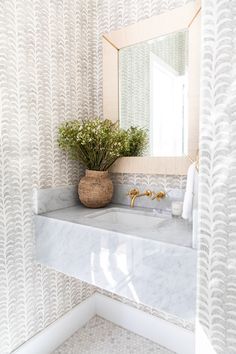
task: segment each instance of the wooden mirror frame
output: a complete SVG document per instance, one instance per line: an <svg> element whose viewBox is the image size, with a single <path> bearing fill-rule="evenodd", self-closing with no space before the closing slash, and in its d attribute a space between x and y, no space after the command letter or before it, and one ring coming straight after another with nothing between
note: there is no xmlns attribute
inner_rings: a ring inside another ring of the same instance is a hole
<svg viewBox="0 0 236 354"><path fill-rule="evenodd" d="M189 34L189 50L188 79L188 156L184 157L155 157L151 156L135 157L127 157L119 158L114 164L110 170L119 173L135 173L156 174L179 175L185 175L190 164L191 160L195 160L198 148L199 132L199 115L200 93L200 19L201 5L199 0L194 2L160 15L152 17L116 31L111 32L102 36L103 44L103 109L104 117L110 119L115 122L119 120L119 50L126 47L145 41L175 32L187 29Z"/></svg>

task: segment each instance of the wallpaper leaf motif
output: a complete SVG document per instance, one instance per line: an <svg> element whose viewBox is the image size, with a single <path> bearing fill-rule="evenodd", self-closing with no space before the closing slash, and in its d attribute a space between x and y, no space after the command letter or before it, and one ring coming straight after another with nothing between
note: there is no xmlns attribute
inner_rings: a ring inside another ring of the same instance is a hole
<svg viewBox="0 0 236 354"><path fill-rule="evenodd" d="M7 354L93 293L93 287L59 273L35 264L33 224L31 203L33 186L42 188L76 183L83 169L76 163L69 161L59 149L56 141L58 124L65 119L84 118L102 115L102 63L101 34L183 4L188 1L160 0L120 0L116 1L110 0L0 0L0 7L0 319L0 354Z"/></svg>
<svg viewBox="0 0 236 354"><path fill-rule="evenodd" d="M228 354L236 353L236 247L235 200L236 180L236 142L235 138L236 126L236 105L235 101L236 93L236 41L235 37L236 15L236 5L234 1L224 0L204 0L203 5L203 73L202 91L203 95L202 106L201 141L201 161L200 226L201 242L199 264L198 320L206 333L215 353ZM202 343L198 337L198 352L206 354Z"/></svg>
<svg viewBox="0 0 236 354"><path fill-rule="evenodd" d="M73 1L39 1L5 0L0 2L0 319L0 354L8 353L61 316L93 293L93 287L59 273L50 271L34 263L34 241L32 211L32 185L41 186L75 183L78 178L79 166L67 160L59 150L56 143L57 127L60 120L73 118L76 114L77 94L75 86L77 65L75 46L79 46L74 39L76 31L80 31L80 5Z"/></svg>

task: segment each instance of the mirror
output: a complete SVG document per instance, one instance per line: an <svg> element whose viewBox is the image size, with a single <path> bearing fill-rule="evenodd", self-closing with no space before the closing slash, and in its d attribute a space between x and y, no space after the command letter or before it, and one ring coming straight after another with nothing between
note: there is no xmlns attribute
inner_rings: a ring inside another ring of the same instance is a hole
<svg viewBox="0 0 236 354"><path fill-rule="evenodd" d="M147 150L143 156L123 157L117 160L111 168L111 172L180 175L186 175L189 166L196 157L199 141L200 61L201 37L200 1L189 3L182 7L173 10L147 19L109 33L103 34L103 116L115 122L119 121L121 127L128 128L133 125L143 127L148 131L149 142Z"/></svg>
<svg viewBox="0 0 236 354"><path fill-rule="evenodd" d="M123 48L119 52L119 123L122 128L127 129L131 126L138 126L145 129L148 134L148 145L145 155L154 156L183 156L188 154L188 141L187 137L188 133L187 92L188 70L188 30L183 30L174 33L148 40L138 44Z"/></svg>

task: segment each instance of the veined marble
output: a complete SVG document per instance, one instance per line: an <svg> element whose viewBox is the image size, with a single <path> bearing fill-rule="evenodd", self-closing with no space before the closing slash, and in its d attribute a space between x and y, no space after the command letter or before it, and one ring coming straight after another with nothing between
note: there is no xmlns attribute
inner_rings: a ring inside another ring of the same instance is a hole
<svg viewBox="0 0 236 354"><path fill-rule="evenodd" d="M70 185L72 186L57 187L41 189L34 189L33 196L33 208L35 214L39 214L44 213L55 210L74 206L79 203L79 199L77 191L78 185Z"/></svg>
<svg viewBox="0 0 236 354"><path fill-rule="evenodd" d="M158 201L147 197L137 198L135 202L135 207L152 208L156 208L164 210L171 209L171 202L174 200L183 200L185 189L183 188L177 188L173 183L173 187L167 184L164 184L162 180L147 178L145 185L139 182L144 180L136 178L135 180L129 179L127 182L127 177L123 182L125 183L119 183L120 179L115 177L116 173L111 175L114 185L113 201L114 204L120 204L128 206L130 205L130 199L128 195L128 191L133 188L137 188L142 192L149 189L157 192L158 191L163 190L167 192L167 196L165 199ZM78 205L79 203L79 199L77 191L78 185L71 185L67 186L48 188L34 189L33 198L34 214L40 214L55 210L61 209Z"/></svg>
<svg viewBox="0 0 236 354"><path fill-rule="evenodd" d="M118 184L114 183L114 192L112 202L115 204L120 204L128 206L130 205L130 197L127 195L130 189L134 188L138 188L142 192L149 190L157 192L162 190L167 192L167 197L159 201L157 200L152 200L151 198L145 197L137 198L135 201L135 207L152 208L156 208L164 210L171 209L171 205L172 201L177 201L175 200L183 201L184 197L185 190L177 188L167 188L163 187L160 183L159 185L149 184L144 185L135 183L136 184Z"/></svg>
<svg viewBox="0 0 236 354"><path fill-rule="evenodd" d="M117 230L108 230L105 226L98 223L95 218L86 216L99 211L78 206L35 216L37 255L38 262L106 290L141 304L147 305L174 316L186 320L193 321L195 316L196 278L196 262L197 256L196 251L189 247L183 247L191 244L191 233L187 225L180 220L169 218L155 230L156 238L135 237L135 229L127 233L122 233Z"/></svg>

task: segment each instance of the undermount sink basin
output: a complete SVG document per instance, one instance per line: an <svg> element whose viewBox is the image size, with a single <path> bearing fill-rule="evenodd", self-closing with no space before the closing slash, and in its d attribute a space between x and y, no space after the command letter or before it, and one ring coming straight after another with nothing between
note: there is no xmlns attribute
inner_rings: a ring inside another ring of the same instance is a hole
<svg viewBox="0 0 236 354"><path fill-rule="evenodd" d="M161 213L156 211L148 210L147 211L120 207L110 207L112 208L107 208L97 211L94 210L83 218L83 222L88 225L102 229L116 232L124 234L167 243L171 243L182 246L191 246L191 224L183 220L177 218L173 218L168 214L164 212Z"/></svg>
<svg viewBox="0 0 236 354"><path fill-rule="evenodd" d="M151 212L147 212L128 209L120 208L111 208L102 211L94 212L86 217L89 218L93 218L93 221L98 223L98 226L114 230L121 232L129 233L133 234L134 230L137 235L144 236L147 230L157 230L158 226L166 220L166 218L157 216Z"/></svg>

